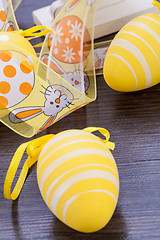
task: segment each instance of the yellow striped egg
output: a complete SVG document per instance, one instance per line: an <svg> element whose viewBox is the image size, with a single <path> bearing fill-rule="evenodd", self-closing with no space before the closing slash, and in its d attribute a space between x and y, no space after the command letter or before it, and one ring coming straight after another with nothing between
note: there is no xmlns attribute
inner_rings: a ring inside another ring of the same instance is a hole
<svg viewBox="0 0 160 240"><path fill-rule="evenodd" d="M148 88L160 82L160 32L160 14L145 14L134 19L124 26L121 30L116 36L112 42L110 47L107 53L104 65L104 77L108 85L115 90L125 92L142 90Z"/></svg>
<svg viewBox="0 0 160 240"><path fill-rule="evenodd" d="M68 130L55 135L44 147L41 152L38 160L37 171L38 184L43 198L50 209L61 221L72 228L81 232L95 232L102 228L108 223L112 216L116 207L119 191L119 180L117 167L114 159L111 153L104 143L97 136L82 130Z"/></svg>

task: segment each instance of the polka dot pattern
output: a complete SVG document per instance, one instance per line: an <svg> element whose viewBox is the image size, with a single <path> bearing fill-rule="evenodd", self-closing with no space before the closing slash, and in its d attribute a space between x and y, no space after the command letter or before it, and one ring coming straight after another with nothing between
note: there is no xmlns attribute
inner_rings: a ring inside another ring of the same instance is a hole
<svg viewBox="0 0 160 240"><path fill-rule="evenodd" d="M8 7L8 3L9 2L5 1L4 2L0 4L0 30L2 30L6 21L7 17Z"/></svg>
<svg viewBox="0 0 160 240"><path fill-rule="evenodd" d="M0 35L0 41L5 42L6 42L10 39L8 35Z"/></svg>
<svg viewBox="0 0 160 240"><path fill-rule="evenodd" d="M31 93L32 91L32 87L30 83L25 82L21 84L19 89L22 94L27 95Z"/></svg>
<svg viewBox="0 0 160 240"><path fill-rule="evenodd" d="M6 97L0 96L0 109L5 109L7 107L8 103L8 101Z"/></svg>
<svg viewBox="0 0 160 240"><path fill-rule="evenodd" d="M5 94L9 93L11 88L10 84L7 82L4 81L0 82L0 93Z"/></svg>
<svg viewBox="0 0 160 240"><path fill-rule="evenodd" d="M20 53L13 51L1 51L0 54L0 109L7 108L14 106L18 104L26 98L32 91L34 84L34 79L33 64L30 63L32 62L27 60L29 59Z"/></svg>
<svg viewBox="0 0 160 240"><path fill-rule="evenodd" d="M2 60L4 62L9 62L10 61L12 57L12 53L8 51L4 51L0 52L0 60Z"/></svg>
<svg viewBox="0 0 160 240"><path fill-rule="evenodd" d="M5 11L1 10L0 13L0 20L3 22L7 21L6 20L6 15Z"/></svg>
<svg viewBox="0 0 160 240"><path fill-rule="evenodd" d="M15 67L11 65L8 65L4 67L3 72L6 77L11 78L15 77L16 73L16 68Z"/></svg>
<svg viewBox="0 0 160 240"><path fill-rule="evenodd" d="M20 67L22 72L26 74L31 73L29 72L33 71L33 65L31 65L27 62L29 61L23 61L22 63L21 61Z"/></svg>

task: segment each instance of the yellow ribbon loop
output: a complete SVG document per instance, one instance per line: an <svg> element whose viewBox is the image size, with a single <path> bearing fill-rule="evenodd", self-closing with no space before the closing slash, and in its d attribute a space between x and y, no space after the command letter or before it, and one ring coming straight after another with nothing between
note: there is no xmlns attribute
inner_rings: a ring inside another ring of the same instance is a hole
<svg viewBox="0 0 160 240"><path fill-rule="evenodd" d="M44 136L25 143L19 146L19 147L15 153L12 160L7 173L4 185L4 197L8 199L15 200L19 195L26 179L29 170L34 164L38 159L41 151L44 146L54 135L55 134L50 134L45 136ZM94 133L92 132L98 131L106 138L101 140L109 149L114 150L115 146L115 144L111 142L109 142L110 135L108 131L106 129L102 128L89 127L89 128L82 129L87 132ZM25 150L28 156L28 157L24 164L17 182L14 187L12 193L11 191L12 185L18 168L22 158Z"/></svg>
<svg viewBox="0 0 160 240"><path fill-rule="evenodd" d="M154 0L152 4L152 5L156 7L160 10L160 2L156 0Z"/></svg>
<svg viewBox="0 0 160 240"><path fill-rule="evenodd" d="M31 157L32 158L38 157L36 158L38 158L41 151L44 146L54 135L55 134L51 134L44 136L37 139L33 140L29 143L26 151L27 155Z"/></svg>
<svg viewBox="0 0 160 240"><path fill-rule="evenodd" d="M104 144L111 150L114 150L115 149L115 145L114 143L109 141L110 137L110 135L109 131L103 128L93 127L89 127L82 130L84 130L84 131L92 133L96 131L99 131L105 138L105 140L100 138L101 137L99 137Z"/></svg>
<svg viewBox="0 0 160 240"><path fill-rule="evenodd" d="M35 26L33 27L28 29L23 31L23 30L18 31L19 34L24 37L27 37L28 40L39 37L43 36L51 32L52 31L51 28L44 26Z"/></svg>
<svg viewBox="0 0 160 240"><path fill-rule="evenodd" d="M15 153L12 160L7 173L4 185L4 197L7 199L16 200L19 195L26 179L28 172L29 168L31 168L38 159L40 153L45 144L55 135L51 134L49 135L47 135L38 139L33 140L29 142L23 144L19 146L19 147ZM11 191L12 184L14 180L17 170L22 158L25 150L28 156L28 157L24 164L21 172L17 182L12 192Z"/></svg>

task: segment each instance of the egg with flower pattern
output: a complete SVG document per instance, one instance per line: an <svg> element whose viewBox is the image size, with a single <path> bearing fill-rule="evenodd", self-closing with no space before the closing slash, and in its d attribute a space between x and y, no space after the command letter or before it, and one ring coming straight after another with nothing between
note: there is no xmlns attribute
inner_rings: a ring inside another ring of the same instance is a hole
<svg viewBox="0 0 160 240"><path fill-rule="evenodd" d="M91 42L88 30L87 29L84 25L80 18L76 16L68 16L66 17L65 17L61 20L53 27L52 32L49 37L49 47L51 51L53 56L57 59L62 62L69 63L80 63L81 61L86 59L89 53L91 45ZM81 43L83 40L83 52L81 48ZM83 37L84 39L81 38Z"/></svg>
<svg viewBox="0 0 160 240"><path fill-rule="evenodd" d="M114 159L111 153L104 143L96 136L83 130L68 130L60 133L56 135L45 145L40 154L37 167L37 175L39 187L42 195L46 203L52 212L63 222L72 228L81 232L94 232L104 227L110 220L114 212L117 203L119 191L119 180L117 167Z"/></svg>

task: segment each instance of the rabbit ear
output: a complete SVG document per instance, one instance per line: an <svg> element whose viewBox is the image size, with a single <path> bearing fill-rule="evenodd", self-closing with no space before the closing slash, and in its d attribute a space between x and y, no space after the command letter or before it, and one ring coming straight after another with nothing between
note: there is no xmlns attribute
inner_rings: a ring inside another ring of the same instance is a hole
<svg viewBox="0 0 160 240"><path fill-rule="evenodd" d="M77 5L79 4L81 0L74 0L67 6L66 11L67 12L71 10Z"/></svg>
<svg viewBox="0 0 160 240"><path fill-rule="evenodd" d="M39 133L46 129L47 128L51 125L52 125L52 124L54 121L57 115L53 115L55 116L51 116L45 123L44 125L43 123L43 125L38 132Z"/></svg>
<svg viewBox="0 0 160 240"><path fill-rule="evenodd" d="M47 55L43 55L42 60L46 65L47 65L53 70L60 75L63 75L64 73L64 71L59 65L53 58L53 57L50 56L46 54Z"/></svg>
<svg viewBox="0 0 160 240"><path fill-rule="evenodd" d="M101 61L103 60L99 59L95 62L95 70L98 71L100 70Z"/></svg>
<svg viewBox="0 0 160 240"><path fill-rule="evenodd" d="M12 123L20 123L31 119L37 116L43 112L42 107L23 107L25 108L21 108L13 110L9 115L9 118Z"/></svg>

